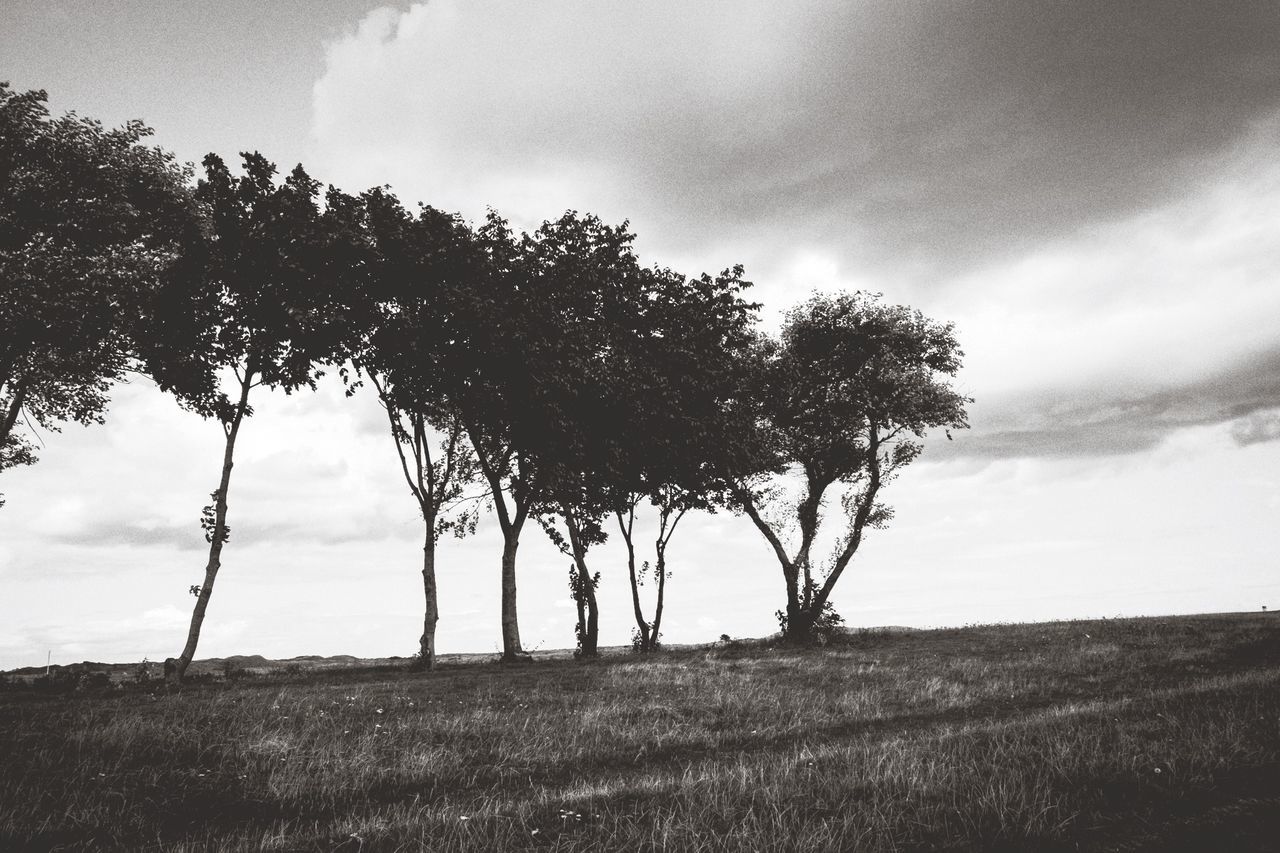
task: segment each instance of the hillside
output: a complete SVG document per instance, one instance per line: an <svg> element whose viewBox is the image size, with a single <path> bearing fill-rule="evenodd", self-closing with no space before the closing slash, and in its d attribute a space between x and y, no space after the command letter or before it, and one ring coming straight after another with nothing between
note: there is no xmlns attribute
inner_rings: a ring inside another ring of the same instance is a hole
<svg viewBox="0 0 1280 853"><path fill-rule="evenodd" d="M415 675L400 665L319 670L296 666L258 677L198 683L173 692L154 684L57 692L20 686L0 694L0 849L447 850L544 849L569 850L1273 850L1280 827L1280 619L1250 614L855 634L825 648L801 652L754 643L669 651L649 658L619 654L588 663L559 659L512 666L470 661Z"/></svg>

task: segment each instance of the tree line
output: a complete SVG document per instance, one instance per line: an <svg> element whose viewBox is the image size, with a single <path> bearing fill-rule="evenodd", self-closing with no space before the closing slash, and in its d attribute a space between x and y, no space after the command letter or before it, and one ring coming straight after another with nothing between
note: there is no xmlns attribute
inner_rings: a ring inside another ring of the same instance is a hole
<svg viewBox="0 0 1280 853"><path fill-rule="evenodd" d="M314 389L322 371L337 371L351 395L371 395L382 406L403 477L422 518L424 618L417 663L433 666L437 623L436 550L442 536L470 534L483 507L491 510L501 531L501 634L504 660L524 658L517 609L517 556L522 534L532 520L570 560L579 654L597 654L599 618L593 550L616 531L626 548L637 649L650 652L660 645L669 542L688 512L727 510L748 516L778 560L787 595L778 617L786 640L805 644L836 619L829 597L867 532L890 521L881 491L919 452L926 431L966 427L965 398L951 386L962 357L952 326L867 293L816 294L787 312L779 335L764 333L741 266L698 276L640 262L630 228L574 211L520 234L494 210L479 224L424 204L411 210L387 186L352 195L313 179L300 165L283 177L261 153L245 153L236 170L211 153L196 170L146 142L151 131L138 121L113 129L74 114L50 116L43 93L0 88L0 470L36 461L19 420L55 431L66 421L101 422L111 386L131 371L144 373L188 411L222 426L222 473L200 518L209 550L185 645L168 670L180 682L194 655L231 531L229 508L236 443L262 387L296 393ZM636 517L655 512L659 531L651 559L637 552ZM824 559L812 552L824 519L837 532L834 552ZM796 501L781 493L783 479L798 477L804 488ZM640 593L647 576L657 595L647 604Z"/></svg>

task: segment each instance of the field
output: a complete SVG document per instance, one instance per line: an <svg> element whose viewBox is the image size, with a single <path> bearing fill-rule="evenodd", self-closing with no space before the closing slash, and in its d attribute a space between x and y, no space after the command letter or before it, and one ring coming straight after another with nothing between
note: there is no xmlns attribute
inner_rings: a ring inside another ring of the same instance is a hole
<svg viewBox="0 0 1280 853"><path fill-rule="evenodd" d="M280 673L166 690L154 683L64 691L20 685L0 693L0 849L311 850L1197 850L1280 850L1280 617L1258 614L1099 621L851 635L845 642L803 652L751 643L593 661L545 660L523 665L453 664L423 675L392 667Z"/></svg>

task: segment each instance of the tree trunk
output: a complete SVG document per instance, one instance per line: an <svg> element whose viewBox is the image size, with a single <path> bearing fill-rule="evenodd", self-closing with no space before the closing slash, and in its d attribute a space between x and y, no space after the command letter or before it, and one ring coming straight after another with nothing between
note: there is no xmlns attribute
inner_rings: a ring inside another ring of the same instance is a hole
<svg viewBox="0 0 1280 853"><path fill-rule="evenodd" d="M518 626L516 574L516 557L519 541L520 528L514 526L504 530L504 544L502 556L501 585L501 626L504 661L528 660L530 656L522 649Z"/></svg>
<svg viewBox="0 0 1280 853"><path fill-rule="evenodd" d="M656 544L656 560L657 592L655 608L655 615L652 625L651 635L649 639L649 648L645 651L655 651L660 643L660 630L664 607L666 571L665 557L666 543L660 536Z"/></svg>
<svg viewBox="0 0 1280 853"><path fill-rule="evenodd" d="M777 534L762 516L756 506L751 492L744 487L739 486L735 491L735 496L743 510L769 543L782 569L787 599L785 614L786 618L786 628L783 632L783 642L793 643L802 642L798 637L795 629L800 626L803 620L800 614L801 607L798 592L798 583L799 569L789 555Z"/></svg>
<svg viewBox="0 0 1280 853"><path fill-rule="evenodd" d="M204 577L193 612L188 635L183 651L174 661L168 675L170 683L180 684L194 656L214 583L220 567L220 558L227 531L228 494L233 461L234 448L240 426L248 406L248 398L253 375L247 369L241 384L241 394L230 425L226 429L226 439L222 472L219 487L215 494L215 523L211 536L210 549Z"/></svg>
<svg viewBox="0 0 1280 853"><path fill-rule="evenodd" d="M571 567L571 575L572 589L576 612L575 635L576 645L575 656L580 657L582 653L583 639L587 631L586 599L581 590L581 578L577 567L575 563Z"/></svg>
<svg viewBox="0 0 1280 853"><path fill-rule="evenodd" d="M832 571L813 602L813 610L815 617L820 614L837 582L858 549L867 523L875 507L875 500L883 483L883 474L879 457L881 440L876 423L871 421L868 430L868 465L869 479L862 503L856 512L849 538L844 549L838 556Z"/></svg>
<svg viewBox="0 0 1280 853"><path fill-rule="evenodd" d="M586 552L575 517L570 509L562 506L569 535L572 554L578 574L579 604L585 604L586 612L585 626L579 637L579 656L584 657L594 657L598 655L598 604L595 592L595 587L585 561Z"/></svg>
<svg viewBox="0 0 1280 853"><path fill-rule="evenodd" d="M805 645L811 641L811 622L801 600L799 585L800 570L793 562L783 567L787 595L786 618L786 626L783 640L790 645Z"/></svg>
<svg viewBox="0 0 1280 853"><path fill-rule="evenodd" d="M494 465L484 452L483 436L469 424L466 428L478 463L490 487L494 511L497 516L504 540L501 569L501 602L500 623L503 648L502 661L507 662L532 659L522 648L519 634L517 610L516 557L520 535L531 502L522 498L517 488L511 488L515 514L510 512L505 500L502 481L510 458L510 449L500 465Z"/></svg>
<svg viewBox="0 0 1280 853"><path fill-rule="evenodd" d="M427 525L423 549L424 557L422 574L425 601L424 630L420 640L419 665L422 669L430 671L434 668L436 643L435 638L439 617L437 587L435 568L435 550L434 521L429 521Z"/></svg>
<svg viewBox="0 0 1280 853"><path fill-rule="evenodd" d="M28 384L25 380L18 382L8 409L4 414L3 420L0 424L0 447L4 446L8 439L24 404Z"/></svg>
<svg viewBox="0 0 1280 853"><path fill-rule="evenodd" d="M787 630L784 636L784 642L789 645L798 646L810 645L814 639L813 635L814 621L813 615L808 609L801 607L797 600L794 604L789 602L787 616Z"/></svg>
<svg viewBox="0 0 1280 853"><path fill-rule="evenodd" d="M803 581L799 591L801 608L807 610L812 603L816 591L812 573L811 552L820 520L821 497L830 483L814 475L812 471L806 471L807 491L806 498L797 506L797 517L801 534L800 546L792 563Z"/></svg>
<svg viewBox="0 0 1280 853"><path fill-rule="evenodd" d="M619 511L616 515L627 549L629 579L632 598L634 618L640 638L639 651L646 652L651 651L651 631L649 623L645 620L639 594L639 584L636 568L635 549L632 537L632 527L624 523L622 515ZM634 507L631 508L629 517L632 525L634 522Z"/></svg>

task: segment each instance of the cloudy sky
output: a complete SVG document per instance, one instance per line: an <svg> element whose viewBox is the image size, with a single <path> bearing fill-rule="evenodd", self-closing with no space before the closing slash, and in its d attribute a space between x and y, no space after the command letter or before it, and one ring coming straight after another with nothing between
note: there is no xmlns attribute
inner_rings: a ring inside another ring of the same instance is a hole
<svg viewBox="0 0 1280 853"><path fill-rule="evenodd" d="M252 148L351 191L389 183L401 197L479 217L491 205L525 228L572 208L632 222L643 259L695 273L744 262L768 324L814 289L866 288L956 323L967 357L959 385L975 399L968 433L930 439L924 455L890 490L896 522L867 541L834 597L851 625L940 624L1280 608L1280 14L1274 3L1125 2L652 2L447 0L382 7L360 0L304 3L10 0L0 38L0 80L50 91L51 105L117 123L139 116L185 161ZM217 481L221 434L138 380L118 390L106 426L45 435L41 463L0 478L0 668L54 661L156 659L178 653L205 557L198 513ZM327 383L316 396L264 396L243 435L231 493L231 534L198 655L411 654L420 628L419 525L376 403ZM673 545L666 639L682 642L770 633L784 593L778 566L750 522L725 513L686 520ZM441 548L442 651L497 649L498 534L491 518L476 537ZM521 545L521 630L528 648L572 645L565 561L534 526ZM599 550L604 642L625 643L631 629L622 554L612 542Z"/></svg>

